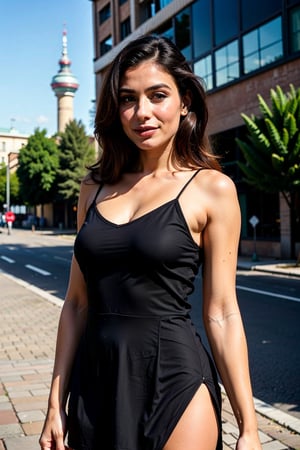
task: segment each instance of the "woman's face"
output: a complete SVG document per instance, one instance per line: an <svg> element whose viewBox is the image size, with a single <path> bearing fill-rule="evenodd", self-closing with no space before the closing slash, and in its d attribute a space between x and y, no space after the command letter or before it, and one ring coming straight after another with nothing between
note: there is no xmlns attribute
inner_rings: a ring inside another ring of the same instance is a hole
<svg viewBox="0 0 300 450"><path fill-rule="evenodd" d="M180 95L173 77L166 72L158 65L151 61L146 61L131 69L127 70L121 80L119 94L119 112L120 118L124 131L131 141L133 141L137 147L144 151L153 150L164 151L171 150L175 134L177 132L181 116L187 114L187 107Z"/></svg>

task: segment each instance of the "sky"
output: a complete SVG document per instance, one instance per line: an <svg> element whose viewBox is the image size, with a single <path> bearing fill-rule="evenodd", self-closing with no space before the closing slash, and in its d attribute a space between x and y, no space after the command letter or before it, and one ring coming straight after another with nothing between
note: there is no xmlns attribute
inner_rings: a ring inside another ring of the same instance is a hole
<svg viewBox="0 0 300 450"><path fill-rule="evenodd" d="M67 31L68 47L68 56L72 63L71 68L79 83L79 88L74 97L74 118L83 122L87 133L92 133L91 121L89 111L92 107L92 102L95 98L95 78L93 70L93 45L92 2L88 0L0 0L0 129L14 127L20 132L31 135L36 128L46 129L49 137L57 131L57 99L50 86L53 76L57 74L62 50L62 34L65 26Z"/></svg>

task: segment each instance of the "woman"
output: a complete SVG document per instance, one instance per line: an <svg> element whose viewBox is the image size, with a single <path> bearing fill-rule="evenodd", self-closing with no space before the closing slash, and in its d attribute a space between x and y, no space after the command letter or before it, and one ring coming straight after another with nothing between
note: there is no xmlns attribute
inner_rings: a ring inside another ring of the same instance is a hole
<svg viewBox="0 0 300 450"><path fill-rule="evenodd" d="M206 136L207 112L203 87L178 50L168 39L147 35L129 44L113 61L104 80L95 121L95 134L103 151L100 161L92 167L89 174L82 183L78 209L78 233L75 243L69 283L59 325L55 363L47 416L40 441L41 449L64 449L64 437L68 431L68 445L75 450L196 450L221 448L221 401L216 372L213 364L191 322L188 296L193 290L193 281L203 261L203 319L215 363L233 408L240 431L237 449L260 449L249 375L246 343L235 291L235 276L240 228L240 214L235 188L231 180L221 173L216 157L211 153ZM64 409L70 392L67 418Z"/></svg>

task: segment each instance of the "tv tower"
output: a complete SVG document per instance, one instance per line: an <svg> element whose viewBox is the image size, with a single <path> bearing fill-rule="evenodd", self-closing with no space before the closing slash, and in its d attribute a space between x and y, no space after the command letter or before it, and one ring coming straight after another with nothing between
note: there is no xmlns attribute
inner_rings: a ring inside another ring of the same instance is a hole
<svg viewBox="0 0 300 450"><path fill-rule="evenodd" d="M51 86L57 98L57 124L58 132L63 132L67 123L73 119L73 98L79 86L78 80L70 70L71 62L68 56L67 47L67 31L64 29L62 39L62 54L59 63L60 68L57 74L52 79Z"/></svg>

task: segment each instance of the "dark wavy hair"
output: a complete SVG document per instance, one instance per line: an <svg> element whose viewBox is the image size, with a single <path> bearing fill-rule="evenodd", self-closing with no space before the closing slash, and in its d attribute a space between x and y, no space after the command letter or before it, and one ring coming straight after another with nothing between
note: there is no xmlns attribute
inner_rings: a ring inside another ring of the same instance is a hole
<svg viewBox="0 0 300 450"><path fill-rule="evenodd" d="M191 99L191 103L188 114L182 118L175 138L171 157L175 167L198 168L210 168L221 170L217 157L212 152L205 132L208 119L205 91L201 81L192 71L184 56L172 41L167 38L153 35L147 35L130 42L115 58L108 68L103 82L95 119L95 135L101 150L101 158L90 168L93 180L109 183L117 182L124 173L139 170L139 149L127 136L124 132L119 117L119 88L121 80L127 70L138 65L143 62L151 60L172 76L182 97L187 93Z"/></svg>

